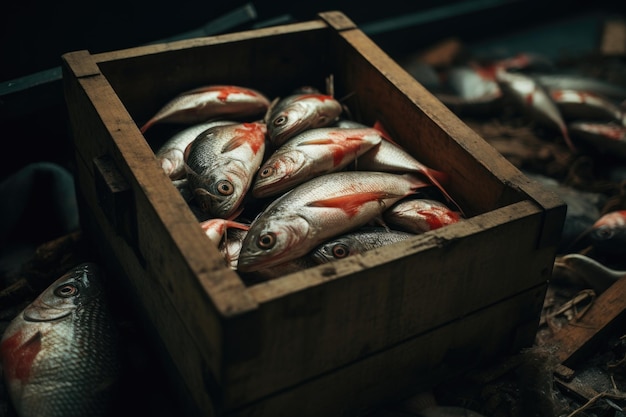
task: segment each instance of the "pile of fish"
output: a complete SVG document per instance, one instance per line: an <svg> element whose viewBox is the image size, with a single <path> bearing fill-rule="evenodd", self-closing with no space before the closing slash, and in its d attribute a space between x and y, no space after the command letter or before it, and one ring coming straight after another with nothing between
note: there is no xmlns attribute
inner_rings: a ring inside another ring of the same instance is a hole
<svg viewBox="0 0 626 417"><path fill-rule="evenodd" d="M559 254L592 248L595 254L618 267L625 265L615 258L626 254L624 209L626 209L626 142L626 81L623 75L611 77L612 82L575 67L571 61L561 63L542 55L530 52L495 57L477 56L468 51L457 52L439 64L419 58L406 61L403 67L461 118L470 124L490 142L490 135L495 147L508 157L523 171L563 198L568 208ZM497 129L501 125L528 126L538 141L533 141L514 130ZM539 168L549 160L560 168L535 173L531 168ZM493 134L484 135L480 129L484 126L485 133L492 127ZM561 177L550 177L551 171L560 173ZM532 161L533 149L537 148L536 161ZM527 152L514 153L517 148ZM584 180L579 179L583 170Z"/></svg>
<svg viewBox="0 0 626 417"><path fill-rule="evenodd" d="M461 115L490 112L497 114L504 104L508 104L538 127L559 132L573 154L588 151L617 157L626 160L626 88L597 78L575 73L557 71L553 62L545 57L530 53L520 53L510 57L495 59L470 59L446 69L444 76L425 63L407 64L406 69L435 94L442 102Z"/></svg>
<svg viewBox="0 0 626 417"><path fill-rule="evenodd" d="M210 85L182 93L167 103L139 129L145 134L155 124L167 123L182 127L155 149L155 154L163 169L185 198L211 242L221 250L227 265L254 280L271 278L396 242L462 220L464 214L446 190L447 174L423 164L397 144L380 123L369 126L350 120L348 108L332 95L307 86L295 89L289 95L271 100L258 90L236 85Z"/></svg>

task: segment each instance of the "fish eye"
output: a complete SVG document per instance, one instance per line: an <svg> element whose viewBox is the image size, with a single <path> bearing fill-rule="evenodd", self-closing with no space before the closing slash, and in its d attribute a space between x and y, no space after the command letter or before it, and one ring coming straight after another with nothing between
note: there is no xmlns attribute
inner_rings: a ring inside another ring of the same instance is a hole
<svg viewBox="0 0 626 417"><path fill-rule="evenodd" d="M612 238L614 234L614 232L613 228L607 227L599 227L595 232L595 236L600 239L606 240Z"/></svg>
<svg viewBox="0 0 626 417"><path fill-rule="evenodd" d="M259 236L257 242L258 247L262 249L270 249L275 245L276 241L276 236L273 232L269 232Z"/></svg>
<svg viewBox="0 0 626 417"><path fill-rule="evenodd" d="M324 116L320 116L319 121L321 123L326 123L328 119L327 116L323 115Z"/></svg>
<svg viewBox="0 0 626 417"><path fill-rule="evenodd" d="M348 247L344 244L336 244L332 249L332 253L334 257L339 259L347 257L349 255L349 251Z"/></svg>
<svg viewBox="0 0 626 417"><path fill-rule="evenodd" d="M57 296L64 298L68 298L73 296L77 294L79 290L76 286L69 284L65 284L58 287L54 290L54 294Z"/></svg>
<svg viewBox="0 0 626 417"><path fill-rule="evenodd" d="M287 116L281 115L282 116L278 116L275 120L274 118L273 125L276 126L281 126L287 123L288 119Z"/></svg>
<svg viewBox="0 0 626 417"><path fill-rule="evenodd" d="M226 180L219 180L217 184L217 191L222 195L227 196L233 194L234 190L234 187L230 181Z"/></svg>
<svg viewBox="0 0 626 417"><path fill-rule="evenodd" d="M260 172L260 178L267 178L273 175L274 173L274 168L270 166L269 166L265 168Z"/></svg>

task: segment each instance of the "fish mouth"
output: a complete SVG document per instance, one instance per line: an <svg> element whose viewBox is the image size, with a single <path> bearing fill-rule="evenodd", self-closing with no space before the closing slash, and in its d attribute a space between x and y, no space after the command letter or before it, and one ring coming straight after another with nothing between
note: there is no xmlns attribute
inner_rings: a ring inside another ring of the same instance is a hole
<svg viewBox="0 0 626 417"><path fill-rule="evenodd" d="M227 205L228 201L222 196L213 193L203 188L196 188L193 192L197 203L203 212L211 214L217 217L227 216L232 210L232 205Z"/></svg>

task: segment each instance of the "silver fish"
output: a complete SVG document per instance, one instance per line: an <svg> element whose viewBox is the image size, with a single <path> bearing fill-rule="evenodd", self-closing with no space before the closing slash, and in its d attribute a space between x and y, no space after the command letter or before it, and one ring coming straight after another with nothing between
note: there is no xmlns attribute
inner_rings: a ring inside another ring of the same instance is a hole
<svg viewBox="0 0 626 417"><path fill-rule="evenodd" d="M360 227L381 214L384 209L406 196L414 193L419 189L431 185L410 174L394 174L379 172L351 172L331 173L317 177L297 186L276 199L262 212L253 221L247 234L239 257L238 269L245 273L274 266L302 256L327 239Z"/></svg>
<svg viewBox="0 0 626 417"><path fill-rule="evenodd" d="M341 103L329 94L294 94L278 100L269 107L265 120L268 127L268 132L269 140L276 149L290 138L303 131L308 129L328 126L336 121L343 110Z"/></svg>
<svg viewBox="0 0 626 417"><path fill-rule="evenodd" d="M550 128L554 128L560 131L567 145L573 153L578 151L570 139L568 130L559 109L552 99L547 90L533 78L527 74L508 72L504 70L500 70L496 72L496 79L504 95L512 99L520 111L528 116L536 123Z"/></svg>
<svg viewBox="0 0 626 417"><path fill-rule="evenodd" d="M262 162L265 150L266 130L265 124L255 122L211 127L190 144L186 153L188 186L202 210L213 217L229 219L239 209L243 200L253 181L254 177Z"/></svg>
<svg viewBox="0 0 626 417"><path fill-rule="evenodd" d="M234 118L261 116L266 112L270 103L268 97L256 90L234 85L210 85L197 88L180 94L168 102L139 129L144 133L154 124L166 122L171 123L191 124L200 123L216 117L228 116Z"/></svg>
<svg viewBox="0 0 626 417"><path fill-rule="evenodd" d="M389 225L398 227L411 233L418 234L437 229L447 225L456 223L462 219L462 214L450 208L445 204L437 200L422 198L407 198L396 203L383 213L383 218Z"/></svg>
<svg viewBox="0 0 626 417"><path fill-rule="evenodd" d="M178 180L185 177L184 160L184 154L186 147L203 132L211 127L216 126L232 124L236 123L235 121L223 120L215 120L198 124L186 128L175 134L159 147L155 155L166 175L173 180Z"/></svg>
<svg viewBox="0 0 626 417"><path fill-rule="evenodd" d="M108 415L111 407L112 395L120 370L118 351L118 334L108 307L101 281L103 273L94 263L83 263L68 271L45 290L11 322L1 338L0 351L5 378L13 405L20 417L38 417L103 416Z"/></svg>
<svg viewBox="0 0 626 417"><path fill-rule="evenodd" d="M290 139L276 150L261 166L256 176L251 193L258 198L273 196L286 191L316 176L341 170L365 152L381 142L382 138L380 132L372 128L347 128L328 127L310 129L298 134Z"/></svg>
<svg viewBox="0 0 626 417"><path fill-rule="evenodd" d="M363 228L341 235L327 241L320 245L312 251L311 256L318 264L325 263L363 253L370 250L409 239L416 235L408 232L393 230L388 230L383 227L363 227Z"/></svg>
<svg viewBox="0 0 626 417"><path fill-rule="evenodd" d="M576 121L569 124L568 127L572 135L601 153L617 157L626 161L626 126L610 123L605 123L581 121Z"/></svg>
<svg viewBox="0 0 626 417"><path fill-rule="evenodd" d="M626 270L617 270L609 267L595 259L579 253L569 253L556 258L554 264L554 275L557 276L570 274L582 281L593 289L597 294L601 294L619 279L626 277Z"/></svg>
<svg viewBox="0 0 626 417"><path fill-rule="evenodd" d="M418 173L428 178L434 186L440 190L447 200L462 210L445 188L444 185L448 180L448 175L441 171L429 167L419 161L406 151L392 139L390 135L382 125L378 122L373 126L376 130L380 131L384 139L377 145L357 158L354 165L355 169L367 171L380 171L394 173Z"/></svg>
<svg viewBox="0 0 626 417"><path fill-rule="evenodd" d="M590 239L593 246L598 252L614 254L626 254L626 210L615 210L602 215L593 225L589 234Z"/></svg>
<svg viewBox="0 0 626 417"><path fill-rule="evenodd" d="M566 120L579 119L587 121L593 120L611 122L617 122L622 125L626 126L626 111L612 101L605 97L596 93L572 90L553 90L549 93Z"/></svg>
<svg viewBox="0 0 626 417"><path fill-rule="evenodd" d="M616 84L593 77L579 74L551 73L538 73L531 76L548 90L562 90L566 89L571 90L591 92L596 93L617 101L621 101L626 100L626 88Z"/></svg>

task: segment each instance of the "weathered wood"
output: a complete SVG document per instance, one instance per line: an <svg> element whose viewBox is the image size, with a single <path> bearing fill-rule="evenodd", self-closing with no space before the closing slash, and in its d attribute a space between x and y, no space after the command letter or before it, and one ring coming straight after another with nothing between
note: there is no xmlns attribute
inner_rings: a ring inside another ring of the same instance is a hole
<svg viewBox="0 0 626 417"><path fill-rule="evenodd" d="M623 296L626 290L626 279L622 277L596 298L581 319L570 323L553 335L552 340L558 348L556 356L559 361L569 367L575 368L575 364L587 355L614 329L622 323L626 317L626 300Z"/></svg>
<svg viewBox="0 0 626 417"><path fill-rule="evenodd" d="M82 51L64 55L64 79L78 169L78 186L81 196L81 219L102 253L126 277L201 411L211 414L271 416L280 414L281 405L312 404L311 410L341 410L338 393L319 398L318 386L342 388L350 407L358 407L359 392L368 392L367 402L381 402L395 393L389 388L373 388L374 378L411 382L418 364L450 374L455 368L439 368L442 352L471 346L477 357L519 348L533 342L556 248L555 240L544 238L562 226L565 205L532 183L389 58L340 12L327 12L322 20L92 55ZM157 125L143 136L137 128L162 105L179 92L205 84L232 83L256 88L274 98L305 84L322 88L331 73L335 80L335 96L344 98L358 120L372 125L378 119L394 135L394 139L426 164L450 174L449 190L470 217L466 221L417 236L408 241L250 286L225 264L217 249L210 245L185 201L160 168L154 155L155 144L166 137L168 129ZM137 239L121 235L98 201L94 161L105 156L129 185ZM417 344L421 359L405 350L396 360L397 348L439 329L444 336L436 343ZM484 331L494 323L497 329L484 343Z"/></svg>

